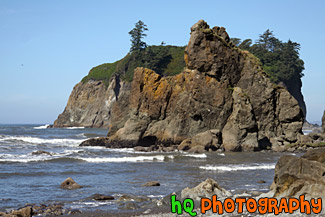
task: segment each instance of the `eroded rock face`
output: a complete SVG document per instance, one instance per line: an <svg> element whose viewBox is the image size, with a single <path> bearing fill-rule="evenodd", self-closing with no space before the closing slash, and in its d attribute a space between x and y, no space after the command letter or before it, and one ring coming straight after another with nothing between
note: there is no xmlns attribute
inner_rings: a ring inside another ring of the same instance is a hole
<svg viewBox="0 0 325 217"><path fill-rule="evenodd" d="M233 109L231 114L227 121L225 126L222 131L222 136L223 146L226 151L241 151L242 149L246 151L253 151L258 149L258 132L257 125L253 111L253 109L249 99L243 92L241 88L235 87L233 91Z"/></svg>
<svg viewBox="0 0 325 217"><path fill-rule="evenodd" d="M199 150L207 149L205 145L192 139L198 134L212 130L223 134L206 143L220 148L221 143L226 150L245 150L250 151L266 147L272 144L280 146L286 143L295 142L301 133L304 117L296 99L284 88L273 84L263 72L258 60L248 52L240 50L229 43L229 36L221 26L211 29L202 19L191 28L191 37L184 56L187 68L180 74L169 77L162 77L150 69L142 68L136 68L129 95L125 94L123 99L113 104L111 110L109 141L113 144L117 143L124 144L128 147L141 146L150 146L154 144L162 144L166 145L179 144L184 140L191 139L191 146L200 145Z"/></svg>
<svg viewBox="0 0 325 217"><path fill-rule="evenodd" d="M307 199L314 198L319 198L324 196L325 192L325 182L324 178L325 172L325 148L321 149L315 149L308 151L305 155L300 158L295 156L282 156L277 163L275 170L274 182L271 187L271 189L276 197L298 197L301 195L305 195Z"/></svg>
<svg viewBox="0 0 325 217"><path fill-rule="evenodd" d="M113 77L108 87L107 87L105 83L101 81L95 81L91 80L86 83L79 82L73 89L72 93L71 93L66 107L63 113L59 115L53 126L56 127L83 127L104 128L108 128L111 114L111 108L112 104L116 101L123 92L129 90L130 86L129 84L122 81L117 77Z"/></svg>

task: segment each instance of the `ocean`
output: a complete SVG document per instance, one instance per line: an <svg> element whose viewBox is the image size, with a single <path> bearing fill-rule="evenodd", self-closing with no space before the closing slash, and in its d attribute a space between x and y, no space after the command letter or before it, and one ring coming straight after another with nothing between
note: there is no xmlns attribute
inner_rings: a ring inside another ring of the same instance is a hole
<svg viewBox="0 0 325 217"><path fill-rule="evenodd" d="M133 195L159 199L173 192L179 191L187 187L193 187L208 178L216 180L220 185L233 193L241 193L247 191L256 191L267 192L273 180L275 165L282 153L261 152L249 153L218 153L192 154L181 152L170 152L166 153L156 152L147 153L137 152L132 149L111 149L100 147L78 147L80 143L88 138L105 136L108 130L102 129L78 128L46 128L46 125L0 125L0 211L6 211L24 206L26 203L43 204L64 203L65 207L71 209L92 210L96 209L107 210L117 210L122 209L120 203L113 201L94 201L90 197L95 194L112 195L117 198L122 195ZM65 190L60 188L60 184L69 176L84 188L74 190ZM150 181L160 181L161 187L142 187L143 184ZM34 151L45 151L51 154L34 155ZM266 183L258 183L263 179Z"/></svg>

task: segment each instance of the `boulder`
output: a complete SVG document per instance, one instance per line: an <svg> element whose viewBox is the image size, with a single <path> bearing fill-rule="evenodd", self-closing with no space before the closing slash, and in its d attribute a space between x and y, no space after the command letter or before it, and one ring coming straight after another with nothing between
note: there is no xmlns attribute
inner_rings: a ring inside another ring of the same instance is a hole
<svg viewBox="0 0 325 217"><path fill-rule="evenodd" d="M228 191L218 185L218 183L214 180L210 178L206 179L206 180L195 187L190 189L191 188L186 188L181 191L181 196L183 199L188 198L195 199L193 200L200 201L202 197L203 198L212 198L213 195L216 195L218 199L232 196L232 194Z"/></svg>
<svg viewBox="0 0 325 217"><path fill-rule="evenodd" d="M185 139L185 141L184 139L178 147L178 150L183 151L187 151L191 149L192 145L192 140L190 139Z"/></svg>
<svg viewBox="0 0 325 217"><path fill-rule="evenodd" d="M196 145L192 147L188 150L188 152L193 153L199 154L203 153L207 151L204 146L198 145Z"/></svg>
<svg viewBox="0 0 325 217"><path fill-rule="evenodd" d="M183 151L196 152L194 153L200 152L200 153L211 150L215 151L220 148L221 144L221 134L220 130L216 129L212 129L201 133L199 133L192 137L193 138L183 140L180 145L178 145L177 149L181 151Z"/></svg>
<svg viewBox="0 0 325 217"><path fill-rule="evenodd" d="M109 139L105 137L102 137L98 138L92 138L84 141L78 146L104 146L104 147L108 145L109 143Z"/></svg>
<svg viewBox="0 0 325 217"><path fill-rule="evenodd" d="M146 187L155 186L160 186L160 183L157 181L151 181L149 182L148 182L142 185L142 186Z"/></svg>
<svg viewBox="0 0 325 217"><path fill-rule="evenodd" d="M10 216L25 217L32 217L33 213L33 212L32 208L28 206L29 207L22 208L18 210L14 211L13 210L10 214Z"/></svg>
<svg viewBox="0 0 325 217"><path fill-rule="evenodd" d="M297 198L301 195L305 195L307 199L323 197L325 194L325 182L324 178L325 172L325 149L314 149L309 151L301 157L291 156L282 156L277 163L275 169L274 183L271 186L273 196L278 197L295 197Z"/></svg>
<svg viewBox="0 0 325 217"><path fill-rule="evenodd" d="M60 187L63 189L67 189L69 190L82 188L82 186L77 183L71 178L70 177L68 178L61 183Z"/></svg>

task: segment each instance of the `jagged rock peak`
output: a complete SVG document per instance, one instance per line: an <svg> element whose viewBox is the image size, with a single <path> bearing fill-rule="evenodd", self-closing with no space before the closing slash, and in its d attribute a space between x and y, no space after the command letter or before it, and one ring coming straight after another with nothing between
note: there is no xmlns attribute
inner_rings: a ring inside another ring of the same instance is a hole
<svg viewBox="0 0 325 217"><path fill-rule="evenodd" d="M225 27L220 27L216 26L211 29L210 28L208 24L203 20L199 20L198 22L191 27L191 35L192 33L192 32L199 31L206 33L204 34L209 34L213 33L221 37L228 43L230 42L230 38L227 32Z"/></svg>

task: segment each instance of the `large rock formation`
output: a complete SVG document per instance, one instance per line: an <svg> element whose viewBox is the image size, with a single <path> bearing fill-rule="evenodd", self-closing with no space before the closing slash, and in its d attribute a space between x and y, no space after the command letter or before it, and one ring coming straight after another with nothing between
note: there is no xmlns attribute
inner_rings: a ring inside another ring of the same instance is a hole
<svg viewBox="0 0 325 217"><path fill-rule="evenodd" d="M79 127L108 128L110 119L111 106L118 98L121 92L128 91L130 87L130 84L120 81L119 77L113 77L110 82L109 87L106 86L105 82L101 81L95 81L91 80L85 83L79 82L73 89L72 93L71 93L66 107L63 113L58 116L58 119L54 123L54 127Z"/></svg>
<svg viewBox="0 0 325 217"><path fill-rule="evenodd" d="M223 27L215 27L211 30L205 21L201 20L191 28L191 38L185 50L185 57L186 69L181 73L175 76L163 77L148 68L137 68L134 73L131 90L125 93L123 98L112 104L111 110L110 129L107 141L107 147L117 143L124 144L129 147L139 146L148 146L159 143L167 146L171 144L179 144L186 139L190 139L200 133L208 131L218 132L218 139L211 140L211 144L220 147L230 151L245 150L255 150L269 146L280 146L284 144L296 142L298 137L301 133L304 118L303 113L297 101L285 88L273 84L263 71L258 59L248 52L240 50L232 45L228 35Z"/></svg>

